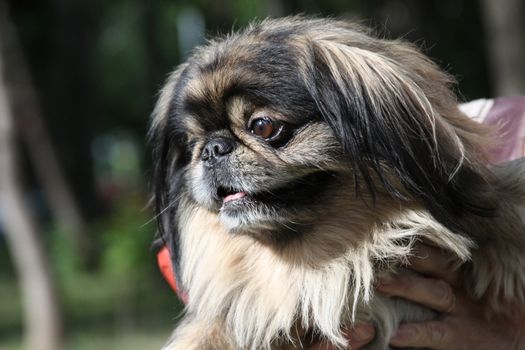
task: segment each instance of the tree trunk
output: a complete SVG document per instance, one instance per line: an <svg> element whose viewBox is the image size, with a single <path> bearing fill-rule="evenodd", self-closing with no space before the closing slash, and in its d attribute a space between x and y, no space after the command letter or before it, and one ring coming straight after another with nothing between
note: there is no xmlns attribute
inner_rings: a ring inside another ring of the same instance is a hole
<svg viewBox="0 0 525 350"><path fill-rule="evenodd" d="M43 108L46 114L46 123L64 174L70 186L72 197L85 218L89 220L94 219L103 214L105 202L100 199L96 185L92 147L95 131L103 123L106 111L99 110L99 83L97 79L97 51L101 48L97 46L99 22L101 17L100 0L54 0L53 21L50 25L50 53L47 67L49 76L42 84Z"/></svg>
<svg viewBox="0 0 525 350"><path fill-rule="evenodd" d="M61 348L61 320L52 278L49 271L48 264L40 238L38 226L25 202L19 175L16 168L15 134L13 124L13 114L4 77L5 67L3 59L5 52L5 46L0 46L0 192L4 201L5 227L8 246L13 258L18 277L23 298L26 330L26 348L32 350L57 350ZM4 4L0 1L0 13L5 10ZM0 45L5 44L1 40Z"/></svg>
<svg viewBox="0 0 525 350"><path fill-rule="evenodd" d="M18 43L15 31L8 17L6 4L0 3L0 40L4 48L2 54L5 67L9 67L4 76L5 83L9 88L13 108L12 113L17 116L15 129L19 131L22 140L27 147L28 154L36 172L40 184L43 188L53 215L60 228L72 236L73 248L83 264L90 259L91 243L87 236L87 230L85 222L63 174L43 121L40 106L34 86L30 77L28 68Z"/></svg>
<svg viewBox="0 0 525 350"><path fill-rule="evenodd" d="M525 2L522 0L482 0L481 2L486 31L488 42L488 49L491 66L492 81L494 83L496 95L517 95L525 93L525 26L524 22L525 10Z"/></svg>

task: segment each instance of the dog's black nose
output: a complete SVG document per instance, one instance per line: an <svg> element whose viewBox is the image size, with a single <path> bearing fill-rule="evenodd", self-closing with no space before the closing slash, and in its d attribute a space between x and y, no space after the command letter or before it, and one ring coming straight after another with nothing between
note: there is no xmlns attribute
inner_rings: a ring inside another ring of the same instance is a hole
<svg viewBox="0 0 525 350"><path fill-rule="evenodd" d="M201 160L210 162L208 161L216 160L232 152L234 148L234 141L228 138L224 138L216 138L209 141L205 146L202 151L201 156Z"/></svg>

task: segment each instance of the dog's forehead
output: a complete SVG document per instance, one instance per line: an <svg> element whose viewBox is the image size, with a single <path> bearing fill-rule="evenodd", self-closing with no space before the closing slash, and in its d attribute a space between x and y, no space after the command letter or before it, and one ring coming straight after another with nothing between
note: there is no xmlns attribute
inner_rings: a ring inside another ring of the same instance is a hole
<svg viewBox="0 0 525 350"><path fill-rule="evenodd" d="M200 49L190 60L190 64L187 69L185 82L178 93L182 97L180 105L186 115L192 115L192 124L199 123L203 130L217 130L231 123L239 126L246 123L247 116L237 113L229 113L230 102L236 97L242 97L247 109L264 106L271 106L292 119L296 116L303 118L313 109L313 102L308 94L304 84L294 48L284 40L264 40L254 35L241 35ZM242 108L234 108L238 111Z"/></svg>

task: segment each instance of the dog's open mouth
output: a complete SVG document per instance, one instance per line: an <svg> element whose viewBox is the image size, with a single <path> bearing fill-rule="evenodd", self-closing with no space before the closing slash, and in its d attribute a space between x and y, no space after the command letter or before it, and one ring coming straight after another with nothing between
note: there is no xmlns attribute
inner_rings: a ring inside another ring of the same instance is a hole
<svg viewBox="0 0 525 350"><path fill-rule="evenodd" d="M323 189L334 175L326 172L317 172L299 178L275 189L261 191L254 193L250 193L242 189L224 186L219 186L217 190L217 196L222 202L221 211L233 211L237 212L246 210L250 210L260 206L270 207L274 209L283 208L288 208L310 202L312 198L321 193Z"/></svg>
<svg viewBox="0 0 525 350"><path fill-rule="evenodd" d="M318 204L324 201L323 197L337 190L337 178L334 174L323 171L319 171L295 179L282 185L255 191L237 187L223 186L218 186L215 196L219 216L222 223L233 232L240 230L251 230L249 232L257 236L263 234L264 239L269 239L267 233L278 227L280 232L289 231L291 235L296 231L294 227L314 218L318 213ZM279 239L284 239L285 234L281 234ZM304 213L308 213L306 218Z"/></svg>
<svg viewBox="0 0 525 350"><path fill-rule="evenodd" d="M247 196L246 192L239 190L234 189L220 186L218 189L217 193L218 197L223 200L222 201L223 205L233 201L237 201L247 197Z"/></svg>

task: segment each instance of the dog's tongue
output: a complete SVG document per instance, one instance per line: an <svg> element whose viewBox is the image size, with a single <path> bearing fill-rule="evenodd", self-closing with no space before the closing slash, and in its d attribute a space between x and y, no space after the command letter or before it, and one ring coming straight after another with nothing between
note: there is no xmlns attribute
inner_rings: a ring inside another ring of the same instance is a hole
<svg viewBox="0 0 525 350"><path fill-rule="evenodd" d="M240 199L246 196L246 193L244 192L239 192L237 193L231 194L224 197L223 202L224 203L226 203L235 200Z"/></svg>

